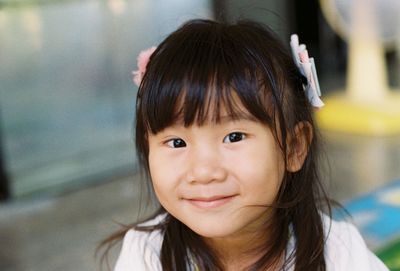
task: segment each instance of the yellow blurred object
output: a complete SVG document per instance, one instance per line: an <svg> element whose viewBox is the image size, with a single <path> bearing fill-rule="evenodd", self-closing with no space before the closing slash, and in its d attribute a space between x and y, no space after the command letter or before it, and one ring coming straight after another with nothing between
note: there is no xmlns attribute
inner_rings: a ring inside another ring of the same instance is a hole
<svg viewBox="0 0 400 271"><path fill-rule="evenodd" d="M391 90L387 82L387 70L384 55L384 45L383 30L381 22L386 15L375 8L379 0L354 0L350 1L320 0L321 7L326 17L335 30L348 40L349 47L348 54L347 84L342 94L324 99L325 106L317 114L317 120L321 128L327 130L375 136L400 135L400 92ZM400 8L399 1L393 1L382 7L385 12L397 12ZM385 30L390 26L397 26L394 24L387 24ZM396 34L391 34L391 39L395 38ZM349 13L342 13L345 9Z"/></svg>
<svg viewBox="0 0 400 271"><path fill-rule="evenodd" d="M325 106L321 109L317 111L316 116L317 121L320 127L325 130L351 133L375 136L395 135L400 133L400 93L388 93L387 98L381 101L376 101L376 103L364 103L356 102L348 97L347 95L340 95L329 97L324 100Z"/></svg>

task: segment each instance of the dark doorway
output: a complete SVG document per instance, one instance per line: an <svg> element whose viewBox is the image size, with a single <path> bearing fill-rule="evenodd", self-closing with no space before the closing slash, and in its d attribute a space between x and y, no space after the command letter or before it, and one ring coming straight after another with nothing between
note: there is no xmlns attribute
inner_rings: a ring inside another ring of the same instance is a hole
<svg viewBox="0 0 400 271"><path fill-rule="evenodd" d="M4 157L2 141L2 135L1 124L0 126L0 201L3 201L9 198L10 197L9 182L5 170L4 161Z"/></svg>

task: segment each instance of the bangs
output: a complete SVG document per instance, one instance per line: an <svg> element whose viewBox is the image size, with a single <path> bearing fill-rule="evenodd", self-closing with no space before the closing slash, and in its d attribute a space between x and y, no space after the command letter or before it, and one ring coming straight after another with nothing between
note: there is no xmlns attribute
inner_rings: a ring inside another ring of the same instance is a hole
<svg viewBox="0 0 400 271"><path fill-rule="evenodd" d="M235 32L234 26L224 26L208 23L204 25L197 21L183 27L165 40L152 55L140 88L138 98L138 116L149 132L155 134L178 122L186 126L195 125L202 125L209 121L218 123L222 116L228 116L234 119L246 118L250 117L270 126L274 117L270 115L274 110L277 87L272 78L277 78L272 65L273 59L266 54L262 55L265 45L251 49L251 46L257 47L257 43L249 44L249 40ZM197 28L196 31L182 31L187 27ZM271 63L267 68L264 63ZM262 52L257 55L253 52Z"/></svg>

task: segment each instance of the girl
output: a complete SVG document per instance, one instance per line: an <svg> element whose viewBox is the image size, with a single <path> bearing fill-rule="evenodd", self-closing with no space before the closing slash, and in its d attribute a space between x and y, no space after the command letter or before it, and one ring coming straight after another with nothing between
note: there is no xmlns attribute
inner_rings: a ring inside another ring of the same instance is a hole
<svg viewBox="0 0 400 271"><path fill-rule="evenodd" d="M188 22L166 38L153 52L148 50L149 62L143 54L135 80L140 84L136 112L136 145L140 164L148 175L161 206L158 212L143 223L138 223L116 236L126 236L114 271L143 270L296 270L316 271L323 270L388 270L381 261L369 251L357 230L351 224L331 220L329 202L322 188L318 172L318 137L312 115L314 106L323 105L317 96L318 86L312 60L308 58L303 46L299 47L294 36L292 43L295 60L271 30L254 22L241 22L231 25L205 20L194 20Z"/></svg>

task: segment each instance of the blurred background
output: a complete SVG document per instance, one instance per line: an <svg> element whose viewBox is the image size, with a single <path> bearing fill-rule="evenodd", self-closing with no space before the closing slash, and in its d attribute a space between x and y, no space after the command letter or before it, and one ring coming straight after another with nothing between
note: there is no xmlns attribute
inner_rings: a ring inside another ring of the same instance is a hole
<svg viewBox="0 0 400 271"><path fill-rule="evenodd" d="M157 1L133 0L0 0L0 270L8 271L37 270L100 270L99 260L94 257L95 247L101 239L119 228L117 223L131 223L147 211L139 212L142 187L136 163L133 139L134 107L137 87L131 81L131 71L136 69L136 57L141 50L157 44L184 21L193 18L209 18L227 22L248 18L268 24L287 42L291 33L298 33L316 62L321 88L329 109L329 98L338 94L347 97L351 33L345 33L351 15L341 1L248 0L161 0ZM324 116L320 117L326 158L324 162L326 184L330 195L348 208L371 248L394 270L400 270L400 128L400 115L396 108L400 108L397 98L389 99L394 109L384 114L390 121L390 128L372 132L367 129L336 129L324 123ZM381 46L384 66L374 65L385 72L385 83L391 95L399 95L399 59L400 37L398 29L393 29L388 38L375 37ZM328 118L328 123L340 123L334 116L346 111L335 108L334 114ZM400 10L397 6L391 9L395 19L400 18ZM119 248L109 255L112 266ZM365 73L359 80L374 78L374 74ZM342 25L331 18L343 18ZM368 110L369 114L380 115L375 111ZM350 113L344 118L349 119L354 113ZM364 26L370 28L370 21ZM142 208L148 203L142 201Z"/></svg>

